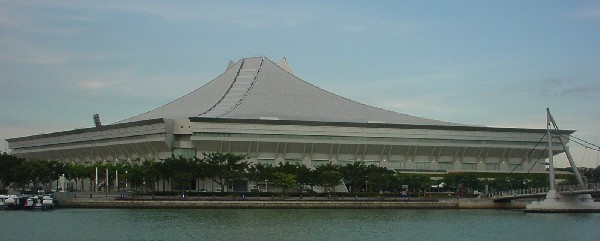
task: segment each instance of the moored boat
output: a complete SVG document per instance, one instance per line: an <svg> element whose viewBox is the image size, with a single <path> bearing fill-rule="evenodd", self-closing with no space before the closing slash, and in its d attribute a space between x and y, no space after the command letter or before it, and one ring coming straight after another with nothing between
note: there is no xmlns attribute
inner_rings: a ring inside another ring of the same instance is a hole
<svg viewBox="0 0 600 241"><path fill-rule="evenodd" d="M23 208L26 210L46 210L54 208L55 204L53 199L52 196L48 195L34 195L36 196L31 196L27 198L24 204Z"/></svg>
<svg viewBox="0 0 600 241"><path fill-rule="evenodd" d="M52 196L46 195L42 197L41 200L42 209L46 209L45 210L54 208L55 204L54 199L53 200Z"/></svg>
<svg viewBox="0 0 600 241"><path fill-rule="evenodd" d="M0 209L5 209L7 208L7 204L6 206L5 201L9 196L7 195L0 195Z"/></svg>
<svg viewBox="0 0 600 241"><path fill-rule="evenodd" d="M4 195L2 198L3 202L4 206L3 204L4 209L16 210L17 209L22 209L26 199L28 198L26 196L10 195Z"/></svg>

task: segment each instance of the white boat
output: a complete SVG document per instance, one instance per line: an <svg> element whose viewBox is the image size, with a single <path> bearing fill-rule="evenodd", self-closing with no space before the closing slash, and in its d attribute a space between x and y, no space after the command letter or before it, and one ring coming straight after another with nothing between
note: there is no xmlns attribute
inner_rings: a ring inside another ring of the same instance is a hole
<svg viewBox="0 0 600 241"><path fill-rule="evenodd" d="M50 209L54 208L55 204L53 198L51 196L47 195L46 195L42 197L41 201L42 209Z"/></svg>
<svg viewBox="0 0 600 241"><path fill-rule="evenodd" d="M34 195L36 196L31 196L26 199L24 204L23 207L25 210L45 210L54 208L54 201L52 197L48 195Z"/></svg>
<svg viewBox="0 0 600 241"><path fill-rule="evenodd" d="M5 201L9 196L7 195L0 195L0 209L5 209L7 208L7 204L6 206Z"/></svg>
<svg viewBox="0 0 600 241"><path fill-rule="evenodd" d="M16 195L3 195L3 197L1 198L4 205L3 206L4 209L21 209L24 201L24 197L20 197Z"/></svg>
<svg viewBox="0 0 600 241"><path fill-rule="evenodd" d="M37 201L37 197L35 196L31 196L29 197L25 200L25 202L23 208L26 209L33 209L35 205L35 204Z"/></svg>

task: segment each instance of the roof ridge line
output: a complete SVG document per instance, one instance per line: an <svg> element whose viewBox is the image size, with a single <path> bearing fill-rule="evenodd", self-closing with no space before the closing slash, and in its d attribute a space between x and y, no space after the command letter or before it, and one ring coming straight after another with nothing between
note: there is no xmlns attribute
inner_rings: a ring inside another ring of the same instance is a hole
<svg viewBox="0 0 600 241"><path fill-rule="evenodd" d="M219 117L222 117L232 112L233 111L244 102L249 93L253 87L254 87L259 75L260 75L264 63L264 59L267 58L263 56L262 58L261 56L261 62L255 75L253 80L248 88L245 92L244 94L239 100L232 108L221 115L217 116Z"/></svg>
<svg viewBox="0 0 600 241"><path fill-rule="evenodd" d="M116 124L130 122L129 120L149 113L157 110L173 103L188 96L211 83L227 73L227 69L216 77L204 84L190 92L184 95L169 102L158 107L140 114L112 123L110 124ZM236 61L236 63L234 65L238 63Z"/></svg>
<svg viewBox="0 0 600 241"><path fill-rule="evenodd" d="M242 69L245 62L245 58L242 58L241 61L242 61L234 79L234 80L231 84L227 90L219 100L210 108L204 112L198 115L199 116L205 115L206 114L211 111L222 102L222 101L229 92L237 80L237 78L239 75Z"/></svg>
<svg viewBox="0 0 600 241"><path fill-rule="evenodd" d="M249 92L253 87L257 79L264 62L265 57L262 55L260 64L249 87L245 91L242 97L240 97L234 105L224 111L220 113L215 113L214 117L222 117L230 113L238 107L246 98ZM203 113L197 116L202 116L208 114L220 105L223 101L228 96L232 89L239 80L240 73L242 72L246 60L252 58L243 58L239 68L233 81L227 90L221 98L213 106Z"/></svg>

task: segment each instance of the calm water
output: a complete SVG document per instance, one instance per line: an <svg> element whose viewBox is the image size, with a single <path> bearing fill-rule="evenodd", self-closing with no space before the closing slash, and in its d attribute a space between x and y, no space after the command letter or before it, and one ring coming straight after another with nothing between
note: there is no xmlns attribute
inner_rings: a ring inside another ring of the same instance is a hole
<svg viewBox="0 0 600 241"><path fill-rule="evenodd" d="M527 214L521 211L493 210L211 210L148 210L126 209L59 209L45 212L27 211L0 211L0 240L596 240L600 239L600 214Z"/></svg>

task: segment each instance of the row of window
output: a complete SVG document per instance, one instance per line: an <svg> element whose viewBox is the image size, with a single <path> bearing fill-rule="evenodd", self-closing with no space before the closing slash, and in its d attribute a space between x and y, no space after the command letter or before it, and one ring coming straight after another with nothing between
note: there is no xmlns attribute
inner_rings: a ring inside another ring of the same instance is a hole
<svg viewBox="0 0 600 241"><path fill-rule="evenodd" d="M439 162L436 169L445 170L478 170L478 163L463 163L459 166L452 162ZM393 169L430 169L434 167L433 163L427 162L414 162L414 164L408 164L408 166L406 162L394 164L388 166ZM500 163L484 163L484 170L493 171L498 171L502 169ZM510 163L512 164L507 164L509 170L519 171L523 171L523 165L519 164L514 164ZM257 159L257 163L265 164L276 165L277 163L275 159ZM311 165L314 166L329 164L331 162L328 160L311 160ZM302 164L304 160L298 159L286 159L286 162L293 164ZM341 165L345 165L353 163L354 161L345 160L336 162ZM380 165L382 162L372 161L366 161L365 164L370 165Z"/></svg>

